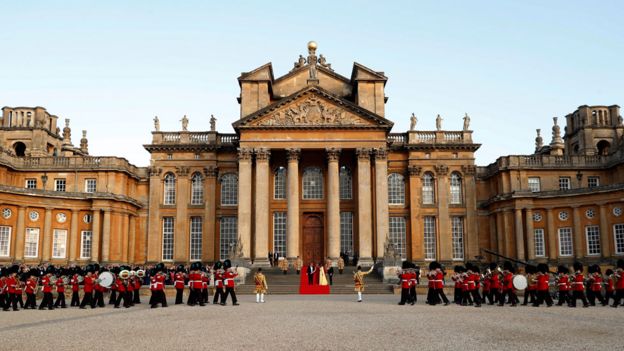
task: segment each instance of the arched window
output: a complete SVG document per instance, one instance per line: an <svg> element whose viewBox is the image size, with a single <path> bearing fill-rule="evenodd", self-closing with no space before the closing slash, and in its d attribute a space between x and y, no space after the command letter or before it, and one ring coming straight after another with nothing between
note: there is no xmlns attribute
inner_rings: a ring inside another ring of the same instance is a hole
<svg viewBox="0 0 624 351"><path fill-rule="evenodd" d="M229 173L222 176L221 181L221 205L237 205L238 197L238 180L236 175L232 173Z"/></svg>
<svg viewBox="0 0 624 351"><path fill-rule="evenodd" d="M167 205L171 205L175 204L176 192L176 181L175 177L172 173L168 173L165 175L164 182L164 204Z"/></svg>
<svg viewBox="0 0 624 351"><path fill-rule="evenodd" d="M279 200L286 199L286 189L287 175L287 171L285 167L280 166L275 170L274 175L274 199Z"/></svg>
<svg viewBox="0 0 624 351"><path fill-rule="evenodd" d="M341 166L339 172L339 192L341 200L348 200L352 199L352 177L350 169L345 166Z"/></svg>
<svg viewBox="0 0 624 351"><path fill-rule="evenodd" d="M450 182L450 203L453 204L461 204L462 202L462 180L460 174L456 172L451 173Z"/></svg>
<svg viewBox="0 0 624 351"><path fill-rule="evenodd" d="M203 179L200 173L194 173L192 177L191 192L191 204L196 205L200 205L202 204L204 199L202 198L204 197L203 190Z"/></svg>
<svg viewBox="0 0 624 351"><path fill-rule="evenodd" d="M323 199L323 175L321 169L317 167L309 167L304 170L303 175L303 199Z"/></svg>
<svg viewBox="0 0 624 351"><path fill-rule="evenodd" d="M397 173L393 173L388 176L388 201L390 205L403 205L405 202L405 184L403 175Z"/></svg>
<svg viewBox="0 0 624 351"><path fill-rule="evenodd" d="M435 182L433 174L427 171L423 176L422 181L422 203L425 204L431 205L435 203Z"/></svg>
<svg viewBox="0 0 624 351"><path fill-rule="evenodd" d="M19 157L21 157L25 156L26 146L23 142L17 142L12 146L14 147L15 155Z"/></svg>

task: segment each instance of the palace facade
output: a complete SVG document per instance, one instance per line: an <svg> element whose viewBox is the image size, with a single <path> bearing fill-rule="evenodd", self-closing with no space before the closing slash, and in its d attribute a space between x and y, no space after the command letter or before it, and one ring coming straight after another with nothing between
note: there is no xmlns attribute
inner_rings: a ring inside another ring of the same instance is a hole
<svg viewBox="0 0 624 351"><path fill-rule="evenodd" d="M122 158L89 156L86 130L82 134L79 147L73 146L68 119L62 131L57 125L58 118L41 107L4 107L0 124L0 263L13 261L29 263L136 263L210 261L225 258L235 247L255 266L267 265L269 251L290 258L301 256L306 262L338 257L341 252L358 256L362 264L381 261L390 249L403 258L422 263L434 259L450 265L484 255L483 248L517 259L554 264L580 259L586 262L610 262L624 254L624 128L618 106L582 106L566 116L562 132L555 117L550 144L544 142L538 129L535 151L529 155L504 156L488 166L475 166L474 155L481 145L473 141L469 118L466 114L462 131L445 130L438 115L435 130L420 130L413 116L410 131L392 134L393 123L385 113L387 76L355 62L350 77L335 72L323 55L316 56L316 43L310 42L307 57L301 55L291 71L275 79L270 62L238 77L240 117L233 125L236 134L217 133L213 118L210 131L188 131L185 116L180 131L161 131L156 117L151 141L143 147L151 154L150 167L136 167Z"/></svg>

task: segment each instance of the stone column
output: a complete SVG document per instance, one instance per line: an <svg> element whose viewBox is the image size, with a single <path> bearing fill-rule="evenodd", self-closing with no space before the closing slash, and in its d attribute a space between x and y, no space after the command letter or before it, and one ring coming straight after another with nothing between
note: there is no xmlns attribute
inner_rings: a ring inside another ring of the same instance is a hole
<svg viewBox="0 0 624 351"><path fill-rule="evenodd" d="M128 247L129 247L128 251L127 262L133 264L135 263L135 259L136 255L135 256L136 244L136 216L129 215L129 235Z"/></svg>
<svg viewBox="0 0 624 351"><path fill-rule="evenodd" d="M189 262L190 236L189 225L190 219L187 212L189 201L190 190L189 183L189 167L177 167L176 170L177 177L176 202L176 216L174 224L175 229L174 236L174 251L173 258L175 262Z"/></svg>
<svg viewBox="0 0 624 351"><path fill-rule="evenodd" d="M326 149L328 161L328 174L327 207L328 231L328 247L327 251L330 258L336 262L339 256L340 250L340 204L339 181L339 163L340 149L332 148Z"/></svg>
<svg viewBox="0 0 624 351"><path fill-rule="evenodd" d="M513 256L515 254L513 251L513 242L512 238L513 228L511 224L511 216L513 215L511 210L503 210L503 234L505 238L505 255L509 257Z"/></svg>
<svg viewBox="0 0 624 351"><path fill-rule="evenodd" d="M254 262L254 266L261 267L269 267L270 265L268 258L269 236L269 217L270 213L269 208L269 169L270 149L259 148L255 150L256 158L255 196L255 239Z"/></svg>
<svg viewBox="0 0 624 351"><path fill-rule="evenodd" d="M452 239L448 205L448 192L449 188L448 179L448 167L444 165L440 165L435 167L436 175L436 180L438 195L438 240L439 246L437 249L437 253L439 253L438 260L447 261L452 261Z"/></svg>
<svg viewBox="0 0 624 351"><path fill-rule="evenodd" d="M535 258L535 236L533 224L533 214L532 209L528 208L525 213L526 217L525 221L526 225L527 245L527 256L529 261L534 260Z"/></svg>
<svg viewBox="0 0 624 351"><path fill-rule="evenodd" d="M52 247L52 233L51 229L52 221L52 208L46 208L45 213L44 221L43 242L42 252L41 253L42 261L46 262L50 260L51 253Z"/></svg>
<svg viewBox="0 0 624 351"><path fill-rule="evenodd" d="M358 161L357 167L358 169L358 218L359 240L359 262L364 266L373 264L372 257L372 214L371 181L370 158L371 150L367 148L360 148L356 150Z"/></svg>
<svg viewBox="0 0 624 351"><path fill-rule="evenodd" d="M602 257L606 259L610 258L611 254L610 240L611 232L608 223L608 207L602 203L599 208L600 208L600 229L601 245L601 249Z"/></svg>
<svg viewBox="0 0 624 351"><path fill-rule="evenodd" d="M555 260L558 258L557 243L557 234L555 229L555 225L553 211L552 209L547 209L546 214L547 212L547 226L548 230L547 237L548 235L549 259L551 260Z"/></svg>
<svg viewBox="0 0 624 351"><path fill-rule="evenodd" d="M102 262L107 263L110 259L110 243L111 239L110 235L111 223L111 209L103 209L104 213L103 225L102 234Z"/></svg>
<svg viewBox="0 0 624 351"><path fill-rule="evenodd" d="M247 148L240 148L238 152L239 166L238 193L238 238L241 242L244 259L249 261L251 256L251 209L252 199L251 195L252 183L252 150Z"/></svg>
<svg viewBox="0 0 624 351"><path fill-rule="evenodd" d="M462 190L465 194L465 201L466 213L464 235L464 243L466 251L464 258L467 259L480 255L479 244L479 231L477 227L477 207L476 184L475 178L476 172L476 167L473 165L462 166L463 176L463 188Z"/></svg>
<svg viewBox="0 0 624 351"><path fill-rule="evenodd" d="M162 194L163 186L163 180L161 179L162 169L160 168L150 167L149 171L150 175L149 182L149 206L146 241L147 249L147 255L146 259L147 263L153 263L160 262L162 257L162 223L159 211L163 198Z"/></svg>
<svg viewBox="0 0 624 351"><path fill-rule="evenodd" d="M128 263L128 254L130 243L130 237L129 233L130 229L130 214L123 214L121 218L120 225L120 233L119 237L121 242L120 245L121 252L119 256L119 259L121 262Z"/></svg>
<svg viewBox="0 0 624 351"><path fill-rule="evenodd" d="M74 209L71 212L70 237L69 235L69 259L71 262L75 262L77 257L79 257L80 237L78 230L79 211Z"/></svg>
<svg viewBox="0 0 624 351"><path fill-rule="evenodd" d="M579 207L573 207L573 237L574 251L576 258L581 258L585 256L584 252L585 252L583 243L584 243L583 237L584 233L583 229L581 225L581 216Z"/></svg>
<svg viewBox="0 0 624 351"><path fill-rule="evenodd" d="M385 148L380 148L375 150L375 191L376 232L376 254L377 260L383 260L385 240L389 235L389 223L388 196L387 170L388 166L387 159L387 152Z"/></svg>
<svg viewBox="0 0 624 351"><path fill-rule="evenodd" d="M18 209L17 223L15 232L13 236L14 240L12 240L14 248L10 254L13 253L16 261L20 261L23 260L24 253L25 237L25 217L26 207L20 206Z"/></svg>
<svg viewBox="0 0 624 351"><path fill-rule="evenodd" d="M488 215L489 219L489 233L490 245L489 249L493 251L494 251L498 250L497 235L496 215L495 213L491 213Z"/></svg>
<svg viewBox="0 0 624 351"><path fill-rule="evenodd" d="M92 209L93 213L92 232L92 250L91 261L98 262L100 261L100 231L101 222L100 217L100 209Z"/></svg>
<svg viewBox="0 0 624 351"><path fill-rule="evenodd" d="M409 177L409 200L408 198L410 209L410 222L411 256L411 260L416 261L424 261L423 234L423 227L419 220L421 203L420 202L420 194L421 184L420 177L422 168L418 166L412 165L408 167Z"/></svg>
<svg viewBox="0 0 624 351"><path fill-rule="evenodd" d="M515 228L516 250L517 260L525 260L524 239L524 233L522 215L522 209L516 208L515 211Z"/></svg>
<svg viewBox="0 0 624 351"><path fill-rule="evenodd" d="M502 210L498 210L496 213L496 239L497 245L496 249L499 254L505 255L505 242L504 227L503 214Z"/></svg>
<svg viewBox="0 0 624 351"><path fill-rule="evenodd" d="M215 243L216 237L215 233L216 223L216 196L212 196L217 193L217 182L218 168L215 166L209 166L204 168L204 173L206 177L205 192L205 200L204 223L204 228L202 242L202 260L209 262L215 260Z"/></svg>
<svg viewBox="0 0 624 351"><path fill-rule="evenodd" d="M288 166L287 175L288 182L287 191L288 191L287 198L287 256L290 261L298 256L299 256L299 202L299 170L298 165L300 154L300 149L287 149Z"/></svg>

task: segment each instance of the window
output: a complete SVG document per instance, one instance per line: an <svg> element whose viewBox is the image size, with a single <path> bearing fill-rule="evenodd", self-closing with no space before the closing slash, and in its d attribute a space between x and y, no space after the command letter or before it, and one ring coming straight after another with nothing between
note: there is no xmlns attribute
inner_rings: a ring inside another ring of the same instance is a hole
<svg viewBox="0 0 624 351"><path fill-rule="evenodd" d="M92 254L92 231L82 231L81 234L81 245L80 258L83 259L90 259Z"/></svg>
<svg viewBox="0 0 624 351"><path fill-rule="evenodd" d="M538 177L529 177L528 180L528 186L531 192L539 192L541 191L541 187L540 178Z"/></svg>
<svg viewBox="0 0 624 351"><path fill-rule="evenodd" d="M572 232L571 228L558 228L559 244L559 256L572 256L573 252L572 239Z"/></svg>
<svg viewBox="0 0 624 351"><path fill-rule="evenodd" d="M176 192L176 181L175 177L172 173L168 173L165 175L164 182L164 204L167 205L171 205L175 204Z"/></svg>
<svg viewBox="0 0 624 351"><path fill-rule="evenodd" d="M40 232L39 228L27 228L25 238L24 257L38 257L39 232Z"/></svg>
<svg viewBox="0 0 624 351"><path fill-rule="evenodd" d="M85 182L85 192L90 193L95 193L96 191L96 179L86 179Z"/></svg>
<svg viewBox="0 0 624 351"><path fill-rule="evenodd" d="M405 202L405 184L403 175L397 173L393 173L388 176L388 201L390 205L403 205Z"/></svg>
<svg viewBox="0 0 624 351"><path fill-rule="evenodd" d="M426 216L423 221L424 225L424 240L425 260L436 260L436 221L435 217L431 216Z"/></svg>
<svg viewBox="0 0 624 351"><path fill-rule="evenodd" d="M600 184L600 178L597 176L589 176L588 179L588 186L589 188L598 187Z"/></svg>
<svg viewBox="0 0 624 351"><path fill-rule="evenodd" d="M287 212L275 212L273 215L273 252L277 253L279 257L286 257L286 232Z"/></svg>
<svg viewBox="0 0 624 351"><path fill-rule="evenodd" d="M223 259L229 258L227 257L231 247L235 246L237 241L237 217L221 217L220 222L220 258Z"/></svg>
<svg viewBox="0 0 624 351"><path fill-rule="evenodd" d="M339 192L341 200L348 200L352 199L352 175L350 169L345 166L341 166L339 172Z"/></svg>
<svg viewBox="0 0 624 351"><path fill-rule="evenodd" d="M453 204L461 204L462 202L462 181L461 177L457 172L456 174L455 172L451 174L450 185L450 203Z"/></svg>
<svg viewBox="0 0 624 351"><path fill-rule="evenodd" d="M162 260L173 260L174 244L174 217L163 217L163 225L162 238L163 242L162 249Z"/></svg>
<svg viewBox="0 0 624 351"><path fill-rule="evenodd" d="M340 212L340 251L347 254L353 254L353 212Z"/></svg>
<svg viewBox="0 0 624 351"><path fill-rule="evenodd" d="M201 260L202 256L202 224L203 220L202 217L196 216L190 218L190 261Z"/></svg>
<svg viewBox="0 0 624 351"><path fill-rule="evenodd" d="M12 228L8 226L0 226L0 256L5 257L9 256L10 252L11 230Z"/></svg>
<svg viewBox="0 0 624 351"><path fill-rule="evenodd" d="M464 230L463 225L463 217L452 217L452 243L453 255L452 260L464 260L464 247L463 234Z"/></svg>
<svg viewBox="0 0 624 351"><path fill-rule="evenodd" d="M570 177L559 177L559 190L569 190L571 186L571 182Z"/></svg>
<svg viewBox="0 0 624 351"><path fill-rule="evenodd" d="M587 226L585 227L587 247L587 251L588 255L600 255L601 251L600 240L600 234L599 227L595 225L591 226Z"/></svg>
<svg viewBox="0 0 624 351"><path fill-rule="evenodd" d="M64 179L55 179L55 191L60 192L65 192L66 190L66 180Z"/></svg>
<svg viewBox="0 0 624 351"><path fill-rule="evenodd" d="M167 160L172 160L173 159L173 155L171 154L167 154Z"/></svg>
<svg viewBox="0 0 624 351"><path fill-rule="evenodd" d="M544 233L544 229L539 228L541 229L534 229L534 252L536 257L544 257L545 255L545 248Z"/></svg>
<svg viewBox="0 0 624 351"><path fill-rule="evenodd" d="M278 200L282 200L286 199L286 193L287 171L285 167L278 167L274 174L274 199Z"/></svg>
<svg viewBox="0 0 624 351"><path fill-rule="evenodd" d="M569 216L567 211L560 211L558 215L559 220L561 221L565 221L567 220Z"/></svg>
<svg viewBox="0 0 624 351"><path fill-rule="evenodd" d="M624 224L616 224L613 226L614 236L615 250L616 254L624 254Z"/></svg>
<svg viewBox="0 0 624 351"><path fill-rule="evenodd" d="M321 169L317 167L309 167L304 170L303 175L303 199L323 199L323 175Z"/></svg>
<svg viewBox="0 0 624 351"><path fill-rule="evenodd" d="M26 179L25 186L28 189L36 189L37 187L37 180L33 178L29 178L31 179Z"/></svg>
<svg viewBox="0 0 624 351"><path fill-rule="evenodd" d="M192 177L191 192L191 204L195 205L199 205L203 204L203 196L204 198L203 189L203 180L201 174L197 173L194 173Z"/></svg>
<svg viewBox="0 0 624 351"><path fill-rule="evenodd" d="M432 173L428 172L423 175L422 182L422 203L426 205L431 205L435 203L435 192L434 187L435 183L434 178Z"/></svg>
<svg viewBox="0 0 624 351"><path fill-rule="evenodd" d="M389 238L396 252L400 254L402 259L406 259L406 221L404 217L389 217Z"/></svg>
<svg viewBox="0 0 624 351"><path fill-rule="evenodd" d="M235 174L230 173L222 176L221 181L221 205L237 205L238 197L238 180Z"/></svg>
<svg viewBox="0 0 624 351"><path fill-rule="evenodd" d="M55 229L53 232L53 239L52 258L66 258L66 248L67 230Z"/></svg>

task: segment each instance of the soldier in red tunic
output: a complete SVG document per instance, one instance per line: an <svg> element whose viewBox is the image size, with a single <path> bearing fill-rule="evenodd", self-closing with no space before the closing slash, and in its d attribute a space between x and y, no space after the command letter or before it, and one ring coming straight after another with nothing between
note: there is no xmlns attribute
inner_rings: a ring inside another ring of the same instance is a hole
<svg viewBox="0 0 624 351"><path fill-rule="evenodd" d="M536 294L537 288L537 281L536 277L537 273L537 267L529 264L525 266L525 270L527 282L527 287L524 292L524 297L522 305L525 306L530 303L535 304L537 300Z"/></svg>
<svg viewBox="0 0 624 351"><path fill-rule="evenodd" d="M5 281L6 291L7 297L5 298L6 300L3 310L8 312L11 307L15 311L18 311L17 304L17 300L15 297L15 289L18 282L17 275L19 270L19 266L14 265L8 269L8 276Z"/></svg>
<svg viewBox="0 0 624 351"><path fill-rule="evenodd" d="M144 271L137 268L135 269L136 274L133 278L132 282L133 288L133 293L132 304L141 304L140 295L140 289L142 285L141 280L142 279L144 275Z"/></svg>
<svg viewBox="0 0 624 351"><path fill-rule="evenodd" d="M54 285L51 280L54 271L54 267L50 265L46 270L46 274L41 279L41 284L43 292L43 299L39 306L39 310L42 310L47 307L50 311L54 309L53 302L52 289Z"/></svg>
<svg viewBox="0 0 624 351"><path fill-rule="evenodd" d="M57 308L60 306L62 308L66 308L65 295L65 284L64 280L66 277L64 269L63 270L62 268L60 277L57 279L56 284L57 298L54 304L54 307Z"/></svg>
<svg viewBox="0 0 624 351"><path fill-rule="evenodd" d="M408 299L410 304L413 305L417 302L417 297L416 288L419 282L420 268L413 263L411 263L410 266L410 286L409 299Z"/></svg>
<svg viewBox="0 0 624 351"><path fill-rule="evenodd" d="M222 264L220 261L216 261L214 267L214 282L213 282L215 289L215 293L213 299L213 304L217 304L224 300L224 288L223 283L224 271L222 268Z"/></svg>
<svg viewBox="0 0 624 351"><path fill-rule="evenodd" d="M235 292L235 283L234 279L239 275L236 272L235 268L231 267L230 260L224 260L224 267L226 270L224 277L225 293L221 301L221 305L226 305L228 296L231 295L232 299L233 305L238 305L237 298Z"/></svg>
<svg viewBox="0 0 624 351"><path fill-rule="evenodd" d="M37 281L36 274L35 270L31 269L28 273L28 278L26 282L25 292L27 297L24 309L37 309L36 303Z"/></svg>
<svg viewBox="0 0 624 351"><path fill-rule="evenodd" d="M540 305L545 302L549 308L553 305L553 301L550 295L549 288L549 272L548 265L544 263L540 263L537 268L537 272L535 276L536 286L536 293L537 297L535 302L533 304L534 307L538 307Z"/></svg>
<svg viewBox="0 0 624 351"><path fill-rule="evenodd" d="M189 280L189 296L187 302L188 306L194 306L198 303L201 307L205 305L202 298L201 293L203 287L203 283L201 273L201 262L193 262L190 267Z"/></svg>
<svg viewBox="0 0 624 351"><path fill-rule="evenodd" d="M79 276L80 276L76 270L75 271L70 280L70 284L72 288L72 298L70 304L71 307L76 307L80 306L79 292L80 288L79 284L80 284Z"/></svg>
<svg viewBox="0 0 624 351"><path fill-rule="evenodd" d="M86 268L86 275L83 281L83 288L84 294L83 299L80 305L80 309L85 309L88 304L92 308L96 308L93 299L93 294L95 282L94 280L93 273L94 267L90 263Z"/></svg>
<svg viewBox="0 0 624 351"><path fill-rule="evenodd" d="M94 276L95 280L94 293L93 302L92 306L102 307L103 308L105 307L104 298L104 293L106 290L100 283L99 276L101 272L103 272L100 268L99 264L95 263L97 264L94 264Z"/></svg>
<svg viewBox="0 0 624 351"><path fill-rule="evenodd" d="M613 276L615 288L615 294L614 303L610 306L617 308L621 301L624 296L624 259L619 259L617 262L617 268L615 271Z"/></svg>
<svg viewBox="0 0 624 351"><path fill-rule="evenodd" d="M151 308L157 308L159 303L163 307L167 307L167 303L166 298L164 291L165 276L163 273L165 267L163 263L158 263L155 268L154 271L155 274L151 276L150 283L150 288L152 295L150 301Z"/></svg>
<svg viewBox="0 0 624 351"><path fill-rule="evenodd" d="M207 268L203 266L202 265L203 270L201 274L202 284L201 296L201 300L200 301L204 304L210 303L209 302L209 297L208 286L210 278L209 277L209 270L210 269L206 270Z"/></svg>
<svg viewBox="0 0 624 351"><path fill-rule="evenodd" d="M583 303L583 307L589 307L589 305L584 292L584 284L583 265L579 262L575 262L573 266L575 271L571 284L572 288L572 299L569 307L576 307L576 303L577 299L581 299Z"/></svg>
<svg viewBox="0 0 624 351"><path fill-rule="evenodd" d="M568 267L563 265L559 265L558 268L558 274L556 282L558 289L558 306L562 306L565 303L570 305L570 294L569 271Z"/></svg>
<svg viewBox="0 0 624 351"><path fill-rule="evenodd" d="M24 308L23 293L26 277L26 273L22 273L17 280L17 284L16 284L14 296L16 301L18 306L19 304L19 308Z"/></svg>
<svg viewBox="0 0 624 351"><path fill-rule="evenodd" d="M185 279L186 277L184 265L181 264L177 266L175 275L174 276L174 287L176 290L176 295L175 304L182 304L183 302L183 293L185 285Z"/></svg>
<svg viewBox="0 0 624 351"><path fill-rule="evenodd" d="M117 276L113 284L117 292L117 296L115 302L114 308L119 308L123 298L123 304L124 308L130 308L130 300L128 299L129 277L130 279L129 267L122 266L120 272Z"/></svg>
<svg viewBox="0 0 624 351"><path fill-rule="evenodd" d="M6 280L7 280L6 276L8 273L8 269L6 268L0 267L0 308L1 308L6 311L8 308L7 289Z"/></svg>
<svg viewBox="0 0 624 351"><path fill-rule="evenodd" d="M114 279L113 283L109 288L110 292L108 305L115 305L118 298L117 284L116 283L118 276L120 272L120 267L116 266L110 269L110 271L113 275L113 279Z"/></svg>
<svg viewBox="0 0 624 351"><path fill-rule="evenodd" d="M401 294L400 301L397 305L405 305L409 298L409 292L411 285L411 275L409 271L409 264L406 260L402 264L402 269L398 272L399 282L401 286Z"/></svg>
<svg viewBox="0 0 624 351"><path fill-rule="evenodd" d="M609 300L614 298L614 293L615 289L614 282L614 271L611 269L607 269L605 272L606 277L605 278L605 294L604 301L603 305L605 306L609 304Z"/></svg>
<svg viewBox="0 0 624 351"><path fill-rule="evenodd" d="M462 287L463 283L462 280L462 275L465 269L464 267L460 265L456 265L454 268L454 272L451 278L454 283L454 303L458 305L461 305L462 301Z"/></svg>
<svg viewBox="0 0 624 351"><path fill-rule="evenodd" d="M596 298L604 307L605 303L602 293L602 287L603 279L600 266L596 264L588 267L588 271L590 274L588 284L590 284L589 288L591 292L591 296L588 296L588 300L591 306L596 306Z"/></svg>
<svg viewBox="0 0 624 351"><path fill-rule="evenodd" d="M445 306L450 304L448 303L450 303L444 292L443 287L444 289L444 279L445 273L442 269L442 266L438 263L435 270L435 301L443 301Z"/></svg>
<svg viewBox="0 0 624 351"><path fill-rule="evenodd" d="M504 306L506 297L508 297L508 301L514 308L519 302L513 286L513 277L515 270L511 262L505 261L503 265L503 275L502 290L503 292L498 305L500 306Z"/></svg>
<svg viewBox="0 0 624 351"><path fill-rule="evenodd" d="M500 267L495 263L490 263L490 279L491 283L490 288L490 293L492 297L490 301L489 305L493 305L494 303L498 303L501 299L501 274Z"/></svg>

